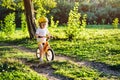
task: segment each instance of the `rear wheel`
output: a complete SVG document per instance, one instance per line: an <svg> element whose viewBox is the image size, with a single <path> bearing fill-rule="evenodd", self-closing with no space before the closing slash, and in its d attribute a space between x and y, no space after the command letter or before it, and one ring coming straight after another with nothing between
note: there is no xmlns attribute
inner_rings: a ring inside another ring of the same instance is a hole
<svg viewBox="0 0 120 80"><path fill-rule="evenodd" d="M48 50L45 55L46 55L46 57L47 61L51 61L54 60L55 54L54 56L54 51L52 49L48 49Z"/></svg>
<svg viewBox="0 0 120 80"><path fill-rule="evenodd" d="M40 56L40 50L41 49L37 48L36 52L36 56L39 60Z"/></svg>

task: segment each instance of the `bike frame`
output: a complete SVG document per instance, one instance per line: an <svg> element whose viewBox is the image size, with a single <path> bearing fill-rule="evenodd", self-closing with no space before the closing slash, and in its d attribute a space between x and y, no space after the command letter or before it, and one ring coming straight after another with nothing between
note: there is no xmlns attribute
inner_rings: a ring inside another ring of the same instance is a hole
<svg viewBox="0 0 120 80"><path fill-rule="evenodd" d="M50 46L48 41L46 41L46 43L42 46L44 46L43 49L44 52L46 53L49 48L50 50Z"/></svg>

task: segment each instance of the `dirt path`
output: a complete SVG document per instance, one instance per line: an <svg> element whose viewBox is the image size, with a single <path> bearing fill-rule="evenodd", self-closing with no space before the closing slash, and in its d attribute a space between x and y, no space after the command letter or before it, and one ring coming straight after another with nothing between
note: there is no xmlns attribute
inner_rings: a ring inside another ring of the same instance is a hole
<svg viewBox="0 0 120 80"><path fill-rule="evenodd" d="M58 55L60 56L55 56L55 61L63 61L61 60L66 61L64 60L71 61L73 63L74 63L80 66L86 66L91 67L98 70L99 71L106 74L114 76L120 76L120 72L116 71L110 69L109 66L103 63L94 62L82 61L77 61L72 58L64 56L62 56ZM54 69L51 68L49 63L43 63L42 65L37 63L31 63L25 62L26 65L28 65L37 72L48 78L50 80L65 80L65 78L63 77L58 76L54 74L53 75ZM22 52L26 52L31 54L35 54L35 51L33 51L24 47L13 45L5 45L7 46L11 46L18 49Z"/></svg>

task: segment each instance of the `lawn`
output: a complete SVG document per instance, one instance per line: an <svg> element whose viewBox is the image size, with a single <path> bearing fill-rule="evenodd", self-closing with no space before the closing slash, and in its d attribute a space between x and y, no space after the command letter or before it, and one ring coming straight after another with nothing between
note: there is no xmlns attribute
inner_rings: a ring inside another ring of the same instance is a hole
<svg viewBox="0 0 120 80"><path fill-rule="evenodd" d="M33 54L30 54L19 51L18 49L11 46L0 46L0 80L47 80L46 78L41 75L40 75L29 67L30 66L26 66L25 64L23 64L22 60L28 60L35 59Z"/></svg>
<svg viewBox="0 0 120 80"><path fill-rule="evenodd" d="M1 46L0 49L0 53L1 51L0 56L1 56L0 59L0 79L3 80L1 79L7 80L5 79L14 80L22 80L20 79L25 80L47 80L46 78L40 75L31 69L30 67L23 64L22 60L27 60L27 62L31 63L31 64L35 62L36 62L35 54L33 54L22 52L18 49L11 46ZM79 66L75 63L73 63L69 61L54 61L47 64L50 64L50 68L51 66L53 70L54 68L54 74L61 77L64 77L64 79L73 80L104 80L108 79L112 80L116 79L119 80L119 77L114 76L105 74L100 72L96 69L90 67L84 66ZM37 63L39 64L38 60Z"/></svg>
<svg viewBox="0 0 120 80"><path fill-rule="evenodd" d="M49 29L54 37L54 39L50 40L50 44L52 48L53 48L57 56L58 54L68 56L80 61L93 61L98 63L102 63L107 65L113 70L115 70L120 71L120 29L112 29L111 26L106 26L109 28L103 28L102 24L100 28L100 25L98 29L97 30L96 26L91 26L87 28L83 31L80 31L78 34L80 35L76 38L78 39L73 41L68 41L68 40L64 32L66 28L62 27L55 28L53 29L49 28ZM116 79L116 76L114 79L114 76L107 75L99 72L94 69L83 67L76 66L76 65L71 68L69 67L74 64L67 62L53 62L52 65L52 67L56 70L55 73L56 74L67 77L71 79L76 79L97 80L101 79L105 80L110 78L111 80L113 77L113 80ZM20 38L21 30L17 30L17 36L13 36L13 38L11 39L5 40L2 37L0 42L6 43L6 42L17 45L26 47L31 49L35 51L37 47L36 39L30 40L25 35L21 37ZM9 55L5 55L4 57L9 57ZM34 59L30 56L29 57L30 59ZM117 79L119 80L120 78L119 76ZM13 56L16 56L14 53ZM72 71L73 69L73 72L69 72ZM19 55L21 54L20 52ZM22 57L24 57L23 55ZM27 54L26 55L27 57ZM68 65L69 64L71 65ZM62 67L59 67L60 66Z"/></svg>

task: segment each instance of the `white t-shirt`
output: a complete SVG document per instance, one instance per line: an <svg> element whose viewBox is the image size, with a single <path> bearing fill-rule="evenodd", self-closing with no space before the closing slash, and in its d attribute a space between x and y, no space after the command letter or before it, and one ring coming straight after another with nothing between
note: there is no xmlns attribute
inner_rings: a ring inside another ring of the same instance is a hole
<svg viewBox="0 0 120 80"><path fill-rule="evenodd" d="M47 28L41 29L42 28L39 28L36 30L36 34L39 36L46 36L49 32ZM37 38L37 42L46 42L46 38Z"/></svg>

